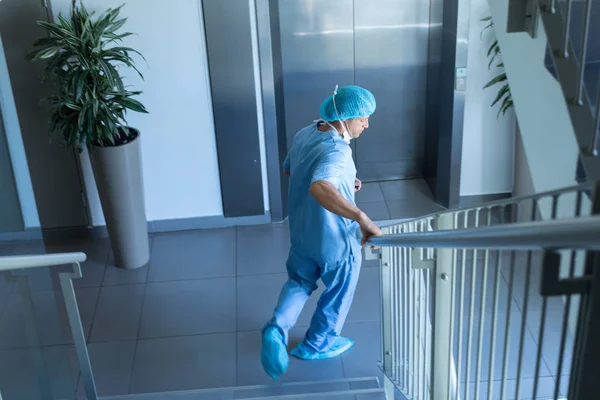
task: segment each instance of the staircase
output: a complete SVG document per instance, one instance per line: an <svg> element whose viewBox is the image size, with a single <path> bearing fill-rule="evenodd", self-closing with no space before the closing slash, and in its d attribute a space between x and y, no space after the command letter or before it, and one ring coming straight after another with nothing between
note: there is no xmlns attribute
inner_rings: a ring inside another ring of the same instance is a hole
<svg viewBox="0 0 600 400"><path fill-rule="evenodd" d="M503 53L511 53L516 51L515 47L534 49L534 42L547 46L544 61L539 55L534 62L538 65L543 62L559 84L562 94L560 101L564 102L564 107L549 105L555 100L554 96L536 99L537 104L527 103L523 97L515 99L515 107L520 121L529 118L569 121L570 125L562 130L563 135L574 134L579 149L576 176L578 182L599 180L600 176L599 138L600 130L600 78L588 75L593 72L587 70L589 53L598 53L600 45L597 38L599 21L591 18L593 10L596 16L600 2L589 0L498 0L489 2L493 18L506 24L495 24L501 30L499 40ZM524 68L526 61L522 59L511 59L510 54L508 60L504 60L507 67L507 75L512 88L517 85L521 86L517 90L532 90L543 96L534 85L546 78L530 71L529 82L520 81L520 76L525 76ZM555 140L557 135L547 131L546 140ZM565 157L571 157L568 147L563 147ZM524 133L530 136L537 134L528 129ZM536 70L537 65L527 65L531 71ZM548 147L542 144L537 150L541 153L543 147ZM543 138L543 132L538 132L538 137ZM536 150L529 148L528 155ZM595 86L591 83L597 80L599 84ZM562 109L568 111L563 116ZM502 26L507 31L502 33Z"/></svg>
<svg viewBox="0 0 600 400"><path fill-rule="evenodd" d="M368 378L346 379L329 381L286 383L275 386L247 386L186 391L162 393L138 394L100 398L104 400L213 400L231 400L235 399L256 400L287 400L306 399L319 400L323 399L342 400L375 400L386 399L384 389L380 387L380 383L377 377Z"/></svg>
<svg viewBox="0 0 600 400"><path fill-rule="evenodd" d="M567 1L545 0L540 3L539 14L548 39L548 54L552 62L552 69L561 86L575 132L581 151L581 159L580 180L587 179L595 180L600 178L600 157L598 157L599 145L598 137L600 132L600 84L593 88L586 85L586 69L588 50L593 44L590 27L600 22L591 20L593 0L585 0L578 3L584 3L583 13L577 16L573 11L573 1ZM577 46L572 39L573 32L579 30ZM596 1L595 8L600 5ZM595 105L592 100L595 99Z"/></svg>

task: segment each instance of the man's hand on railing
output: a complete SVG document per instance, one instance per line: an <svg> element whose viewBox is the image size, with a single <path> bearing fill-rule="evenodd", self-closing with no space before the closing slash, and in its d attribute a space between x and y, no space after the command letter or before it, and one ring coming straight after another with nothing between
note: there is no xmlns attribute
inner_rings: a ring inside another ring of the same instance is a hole
<svg viewBox="0 0 600 400"><path fill-rule="evenodd" d="M380 236L383 234L381 230L366 214L361 212L361 217L356 221L359 223L362 234L362 241L361 245L364 246L372 237L376 236Z"/></svg>

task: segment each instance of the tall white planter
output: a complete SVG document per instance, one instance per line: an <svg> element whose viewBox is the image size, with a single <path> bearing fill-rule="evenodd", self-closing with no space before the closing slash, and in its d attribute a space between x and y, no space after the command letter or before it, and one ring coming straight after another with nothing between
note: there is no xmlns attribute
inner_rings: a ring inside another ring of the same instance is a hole
<svg viewBox="0 0 600 400"><path fill-rule="evenodd" d="M145 208L141 155L140 132L133 128L129 128L130 132L136 138L127 144L111 147L93 147L90 155L94 174L115 260L116 266L127 269L133 269L141 267L147 264L150 258L148 232Z"/></svg>

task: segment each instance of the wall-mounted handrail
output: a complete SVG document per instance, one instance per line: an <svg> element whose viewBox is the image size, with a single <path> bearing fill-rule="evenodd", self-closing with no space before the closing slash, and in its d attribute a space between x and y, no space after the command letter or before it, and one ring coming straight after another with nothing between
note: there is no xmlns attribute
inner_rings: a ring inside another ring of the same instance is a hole
<svg viewBox="0 0 600 400"><path fill-rule="evenodd" d="M509 224L487 227L397 234L374 237L368 243L375 246L386 246L428 248L460 248L483 249L538 250L545 248L563 249L600 250L600 216L592 216L583 218L574 218Z"/></svg>
<svg viewBox="0 0 600 400"><path fill-rule="evenodd" d="M29 255L10 256L0 257L0 272L6 271L27 269L32 268L49 267L70 264L81 263L85 262L87 258L86 254L79 252L74 252L72 253L59 253L51 254Z"/></svg>

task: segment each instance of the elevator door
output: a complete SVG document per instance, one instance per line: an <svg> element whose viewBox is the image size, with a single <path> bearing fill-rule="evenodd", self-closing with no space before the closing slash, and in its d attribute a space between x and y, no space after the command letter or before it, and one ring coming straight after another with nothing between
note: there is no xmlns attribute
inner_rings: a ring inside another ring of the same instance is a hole
<svg viewBox="0 0 600 400"><path fill-rule="evenodd" d="M358 139L353 142L353 151L359 176L364 182L422 177L423 164L429 17L429 0L279 0L279 7L286 129L289 147L292 138L299 129L307 125L319 116L319 106L326 96L331 95L336 85L356 84L372 91L377 101L377 110L370 120L370 128Z"/></svg>

